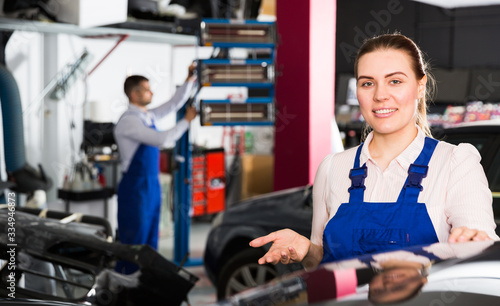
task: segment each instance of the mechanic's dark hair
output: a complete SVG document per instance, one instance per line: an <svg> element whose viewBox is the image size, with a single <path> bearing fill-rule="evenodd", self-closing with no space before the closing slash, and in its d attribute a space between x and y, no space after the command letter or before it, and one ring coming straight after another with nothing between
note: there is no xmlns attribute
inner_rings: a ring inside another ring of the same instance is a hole
<svg viewBox="0 0 500 306"><path fill-rule="evenodd" d="M393 34L384 34L367 39L359 49L354 64L354 73L357 80L358 74L358 66L360 58L364 55L373 52L383 50L400 50L405 52L409 57L417 80L421 80L425 76L427 76L427 81L425 91L423 97L419 97L418 102L416 123L422 130L426 136L431 136L430 128L427 118L427 101L430 101L434 92L435 86L435 81L430 72L430 65L424 59L423 53L413 40L397 32Z"/></svg>
<svg viewBox="0 0 500 306"><path fill-rule="evenodd" d="M124 91L128 98L130 99L130 95L131 91L135 89L138 86L144 81L149 81L146 77L139 75L134 75L127 77L127 78L124 83Z"/></svg>

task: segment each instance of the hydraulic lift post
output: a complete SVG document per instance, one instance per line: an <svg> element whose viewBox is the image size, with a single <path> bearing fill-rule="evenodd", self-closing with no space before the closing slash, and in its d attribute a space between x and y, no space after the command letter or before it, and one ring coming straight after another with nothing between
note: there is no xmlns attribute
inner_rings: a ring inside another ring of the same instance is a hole
<svg viewBox="0 0 500 306"><path fill-rule="evenodd" d="M191 218L190 214L191 202L191 157L192 149L189 140L189 129L183 135L176 143L174 153L174 157L177 165L174 178L174 263L180 266L197 266L202 265L202 258L189 258L189 243ZM185 114L185 105L177 113L177 122L183 119Z"/></svg>

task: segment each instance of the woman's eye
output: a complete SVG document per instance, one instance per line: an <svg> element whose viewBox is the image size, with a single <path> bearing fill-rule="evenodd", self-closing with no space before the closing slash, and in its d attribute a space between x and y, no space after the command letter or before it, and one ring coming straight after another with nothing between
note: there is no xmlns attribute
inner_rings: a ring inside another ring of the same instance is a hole
<svg viewBox="0 0 500 306"><path fill-rule="evenodd" d="M403 83L401 81L397 80L393 80L389 83L394 84L398 84Z"/></svg>
<svg viewBox="0 0 500 306"><path fill-rule="evenodd" d="M373 83L371 82L365 82L361 84L361 87L367 87L373 85Z"/></svg>

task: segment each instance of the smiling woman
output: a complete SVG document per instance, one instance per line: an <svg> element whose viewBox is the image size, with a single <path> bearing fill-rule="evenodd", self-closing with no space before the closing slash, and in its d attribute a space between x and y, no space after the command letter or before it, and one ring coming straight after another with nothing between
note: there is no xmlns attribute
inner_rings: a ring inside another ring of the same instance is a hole
<svg viewBox="0 0 500 306"><path fill-rule="evenodd" d="M357 95L363 117L372 129L361 146L325 157L316 174L313 191L313 222L310 240L287 228L253 240L250 245L257 248L272 241L271 249L259 260L259 264L301 262L307 268L312 268L323 262L334 261L376 252L401 249L408 246L442 242L456 242L499 239L495 232L491 195L477 149L469 144L454 145L433 139L427 122L426 109L427 97L433 84L428 67L418 46L409 38L400 34L385 34L367 40L359 49L355 63L355 74L357 82Z"/></svg>
<svg viewBox="0 0 500 306"><path fill-rule="evenodd" d="M416 123L427 137L431 135L427 119L427 98L426 93L430 94L431 90L427 90L427 82L431 88L434 83L432 78L428 72L428 68L418 47L409 39L402 39L403 35L386 35L376 40L375 39L367 41L358 52L358 56L355 62L355 76L357 80L357 95L362 114L367 124L373 131L376 141L371 143L371 153L382 169L383 169L411 143L417 134ZM391 154L387 154L387 144L397 144L389 147L394 149Z"/></svg>
<svg viewBox="0 0 500 306"><path fill-rule="evenodd" d="M370 111L369 106L362 108L363 115L369 127L378 122L372 120L371 111L379 115L406 110L407 116L406 124L408 132L414 131L414 122L422 129L426 136L431 135L427 119L427 101L431 99L435 86L435 82L429 72L429 67L417 45L409 39L402 39L403 35L386 35L376 40L368 40L359 51L354 65L356 78L358 83L357 95L365 104L370 102L381 102L372 104L376 109ZM384 111L386 106L385 102L399 104L400 108L391 108L392 112ZM394 100L388 101L388 95L393 95ZM371 72L375 75L364 75ZM381 116L385 118L389 116Z"/></svg>

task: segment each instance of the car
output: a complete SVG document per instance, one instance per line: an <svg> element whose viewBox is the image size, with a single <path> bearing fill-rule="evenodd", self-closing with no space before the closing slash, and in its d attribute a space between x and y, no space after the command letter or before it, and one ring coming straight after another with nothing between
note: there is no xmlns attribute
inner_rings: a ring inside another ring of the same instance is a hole
<svg viewBox="0 0 500 306"><path fill-rule="evenodd" d="M97 306L130 305L180 305L187 300L187 295L199 277L169 261L148 245L126 245L114 240L111 228L106 218L54 211L4 205L0 210L0 298L26 299L26 301L41 300L40 305L65 305L73 303ZM114 271L115 263L120 260L131 262L139 267L138 272L128 275L121 274Z"/></svg>
<svg viewBox="0 0 500 306"><path fill-rule="evenodd" d="M460 243L438 243L408 247L400 250L359 256L355 258L324 264L311 271L302 271L282 276L266 284L249 289L217 302L219 306L242 305L360 305L435 305L500 305L500 241L489 240Z"/></svg>
<svg viewBox="0 0 500 306"><path fill-rule="evenodd" d="M312 186L304 186L267 194L244 200L230 206L223 212L216 216L206 242L204 257L204 265L206 273L212 283L216 287L218 300L223 299L246 289L267 283L273 278L302 269L301 264L285 265L258 265L257 260L268 250L269 245L256 249L249 246L249 242L255 238L283 228L290 228L309 238L312 221ZM455 144L466 142L470 143L476 147L482 156L481 163L486 173L493 196L493 208L497 227L496 231L500 236L500 123L496 124L482 122L457 125L452 127L441 128L433 128L432 131L435 138Z"/></svg>
<svg viewBox="0 0 500 306"><path fill-rule="evenodd" d="M81 306L82 304L73 303L56 301L51 300L29 299L16 298L14 299L1 299L0 297L0 305L26 306Z"/></svg>
<svg viewBox="0 0 500 306"><path fill-rule="evenodd" d="M203 260L206 273L209 278L217 289L217 298L221 299L248 288L263 284L276 277L302 268L301 264L283 265L258 265L257 260L265 254L267 248L260 248L256 249L249 246L249 242L255 238L286 227L292 228L306 237L310 237L312 214L312 186L304 186L254 197L231 206L216 216L212 223L212 227L207 239Z"/></svg>

